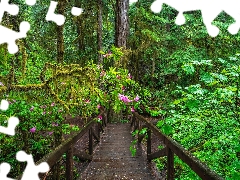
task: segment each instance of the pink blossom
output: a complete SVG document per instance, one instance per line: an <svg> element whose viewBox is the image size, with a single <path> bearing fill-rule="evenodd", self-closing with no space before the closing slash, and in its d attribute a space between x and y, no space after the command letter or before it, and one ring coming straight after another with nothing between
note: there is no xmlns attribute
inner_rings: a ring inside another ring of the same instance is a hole
<svg viewBox="0 0 240 180"><path fill-rule="evenodd" d="M53 102L52 101L51 106L55 106L55 103Z"/></svg>
<svg viewBox="0 0 240 180"><path fill-rule="evenodd" d="M128 75L129 80L130 79L132 79L132 77L130 73Z"/></svg>
<svg viewBox="0 0 240 180"><path fill-rule="evenodd" d="M42 105L42 106L39 107L43 109L44 109L48 107L46 105Z"/></svg>
<svg viewBox="0 0 240 180"><path fill-rule="evenodd" d="M31 133L35 133L36 129L36 127L34 127L30 129L30 131Z"/></svg>
<svg viewBox="0 0 240 180"><path fill-rule="evenodd" d="M84 102L89 103L90 103L90 100L88 99Z"/></svg>
<svg viewBox="0 0 240 180"><path fill-rule="evenodd" d="M97 108L100 109L101 107L100 103L99 105L98 103Z"/></svg>
<svg viewBox="0 0 240 180"><path fill-rule="evenodd" d="M117 75L116 77L117 79L121 79L121 76Z"/></svg>
<svg viewBox="0 0 240 180"><path fill-rule="evenodd" d="M53 131L51 131L47 133L49 134L47 135L52 135L53 133Z"/></svg>
<svg viewBox="0 0 240 180"><path fill-rule="evenodd" d="M133 101L128 98L128 97L121 94L118 95L119 99L120 100L126 103L132 102Z"/></svg>
<svg viewBox="0 0 240 180"><path fill-rule="evenodd" d="M102 120L102 116L100 114L98 117L99 120Z"/></svg>
<svg viewBox="0 0 240 180"><path fill-rule="evenodd" d="M30 111L33 111L34 110L34 106L33 105L30 109Z"/></svg>
<svg viewBox="0 0 240 180"><path fill-rule="evenodd" d="M110 51L106 54L102 56L105 58L107 58L111 56L112 54Z"/></svg>
<svg viewBox="0 0 240 180"><path fill-rule="evenodd" d="M53 122L52 125L52 126L56 126L57 128L58 124L58 123Z"/></svg>
<svg viewBox="0 0 240 180"><path fill-rule="evenodd" d="M138 102L140 98L139 98L138 94L134 99L134 101Z"/></svg>
<svg viewBox="0 0 240 180"><path fill-rule="evenodd" d="M100 74L100 76L105 76L106 74L106 73L103 69Z"/></svg>
<svg viewBox="0 0 240 180"><path fill-rule="evenodd" d="M5 85L1 82L0 81L0 86L4 86Z"/></svg>
<svg viewBox="0 0 240 180"><path fill-rule="evenodd" d="M124 96L125 95L119 94L118 93L119 100L122 100Z"/></svg>
<svg viewBox="0 0 240 180"><path fill-rule="evenodd" d="M47 113L45 111L41 114L45 115Z"/></svg>
<svg viewBox="0 0 240 180"><path fill-rule="evenodd" d="M131 107L131 112L135 112L135 111L134 107Z"/></svg>

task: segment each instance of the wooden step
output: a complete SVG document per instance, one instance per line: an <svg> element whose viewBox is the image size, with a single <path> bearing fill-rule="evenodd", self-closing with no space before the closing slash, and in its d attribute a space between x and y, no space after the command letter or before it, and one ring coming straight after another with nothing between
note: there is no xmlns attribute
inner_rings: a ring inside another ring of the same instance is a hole
<svg viewBox="0 0 240 180"><path fill-rule="evenodd" d="M154 179L149 170L147 161L144 158L145 154L142 154L142 150L139 146L137 149L136 157L132 157L130 150L130 146L133 139L131 132L130 124L126 123L126 124L117 123L119 124L108 124L103 135L101 137L100 142L93 155L93 158L89 165L86 169L82 174L80 180L110 180L119 179L140 180L138 179L146 180L150 180Z"/></svg>

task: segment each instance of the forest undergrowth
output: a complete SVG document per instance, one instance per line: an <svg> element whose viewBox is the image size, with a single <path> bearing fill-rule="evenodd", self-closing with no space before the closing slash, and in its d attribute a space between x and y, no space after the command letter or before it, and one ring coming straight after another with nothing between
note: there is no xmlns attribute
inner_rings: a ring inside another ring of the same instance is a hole
<svg viewBox="0 0 240 180"><path fill-rule="evenodd" d="M140 0L129 6L119 6L122 4L112 0L94 1L60 1L59 6L62 14L69 15L70 10L73 6L85 8L80 17L68 16L66 23L60 27L52 22L46 23L45 18L49 4L48 0L38 1L36 7L27 7L24 0L19 1L11 0L12 4L19 3L22 14L13 18L7 13L1 24L18 32L19 23L23 20L29 21L31 25L31 30L26 38L18 41L19 52L14 55L8 54L6 45L0 45L0 100L7 99L10 105L8 111L0 111L0 125L6 127L9 117L14 116L19 118L20 122L16 129L16 136L11 136L0 134L0 162L8 162L12 167L8 177L14 178L23 172L26 164L16 161L16 153L21 150L33 155L35 162L51 151L63 142L63 135L82 129L80 127L64 121L66 116L79 117L87 124L87 117L92 117L97 121L101 121L100 110L104 108L110 111L115 121L121 121L123 116L135 111L142 115L149 115L158 119L156 126L165 134L171 137L221 176L228 180L240 179L240 61L239 46L240 34L230 35L227 31L228 26L233 23L233 19L223 12L214 20L213 24L220 28L220 33L216 38L209 37L201 15L200 11L189 12L184 15L186 23L180 27L175 24L176 10L165 4L159 14L153 13L150 9L152 2ZM200 179L192 170L175 156L176 180ZM166 168L166 158L157 158L155 161L160 171ZM120 12L128 12L128 16L124 13L125 22L120 21L121 16ZM124 39L121 34L128 35ZM119 44L121 39L123 44Z"/></svg>

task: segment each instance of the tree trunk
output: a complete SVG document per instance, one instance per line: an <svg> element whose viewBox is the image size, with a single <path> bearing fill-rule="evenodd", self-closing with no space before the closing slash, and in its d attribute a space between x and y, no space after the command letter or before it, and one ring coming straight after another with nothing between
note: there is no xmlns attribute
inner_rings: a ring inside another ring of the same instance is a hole
<svg viewBox="0 0 240 180"><path fill-rule="evenodd" d="M98 43L98 51L101 51L102 49L102 25L103 22L102 17L102 2L103 4L102 0L98 0L98 29L97 33ZM98 53L98 63L101 64L103 63L103 57L101 53Z"/></svg>
<svg viewBox="0 0 240 180"><path fill-rule="evenodd" d="M78 17L77 18L77 23L76 21L77 27L77 33L78 35L77 40L78 46L79 62L80 60L79 64L83 65L82 66L84 65L84 61L80 55L81 55L81 53L85 51L84 40L84 36L83 29L84 31L83 19L84 14ZM75 3L76 7L82 7L82 5L81 1L77 0L75 0Z"/></svg>
<svg viewBox="0 0 240 180"><path fill-rule="evenodd" d="M116 11L115 28L115 46L118 47L123 47L123 49L126 49L127 45L127 38L129 34L129 25L128 12L127 14L129 7L129 0L116 0Z"/></svg>
<svg viewBox="0 0 240 180"><path fill-rule="evenodd" d="M57 63L63 63L64 57L64 34L63 36L64 25L60 26L57 26ZM66 5L66 0L61 0L59 1L58 2L58 9L57 13L63 15L64 15L64 13Z"/></svg>

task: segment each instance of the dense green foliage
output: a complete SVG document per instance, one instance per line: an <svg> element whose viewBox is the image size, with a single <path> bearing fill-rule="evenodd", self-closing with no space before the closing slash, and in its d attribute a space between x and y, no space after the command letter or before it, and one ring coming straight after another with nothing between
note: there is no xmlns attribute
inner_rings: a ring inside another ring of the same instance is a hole
<svg viewBox="0 0 240 180"><path fill-rule="evenodd" d="M0 45L0 99L7 99L10 103L9 110L0 112L0 126L6 126L9 116L17 116L20 120L16 135L12 137L0 134L0 162L9 162L13 168L10 175L14 177L18 175L23 171L24 165L16 161L15 156L17 151L22 150L32 154L37 161L63 141L62 136L80 128L64 122L64 115L80 116L84 119L98 116L100 106L116 113L127 115L132 111L137 111L143 115L149 115L159 118L157 126L162 132L172 137L202 161L226 179L238 179L240 175L240 89L240 54L239 43L240 35L230 35L226 29L233 21L227 14L221 13L214 22L221 30L220 34L215 39L209 36L204 25L199 11L186 13L187 24L178 27L174 22L177 12L165 4L160 14L153 14L150 9L151 1L145 1L141 0L131 5L128 13L130 20L130 30L127 49L118 48L114 46L115 20L115 1L103 0L103 28L103 48L98 50L98 23L97 18L98 10L97 1L69 1L65 9L66 21L63 34L64 40L64 60L61 64L57 64L57 27L55 23L44 21L50 1L46 0L38 1L36 6L27 7L22 0L16 3L20 4L21 14L16 18L6 15L2 23L8 27L18 31L19 22L26 20L30 22L31 28L26 39L18 40L19 52L14 55L9 54L5 45ZM197 175L179 159L175 157L176 179L198 179ZM73 17L70 12L72 6L78 6L84 9L80 17ZM155 160L159 169L165 168L166 158L160 158ZM103 61L101 65L97 59L99 54L103 55ZM128 66L124 67L121 63L123 59Z"/></svg>

